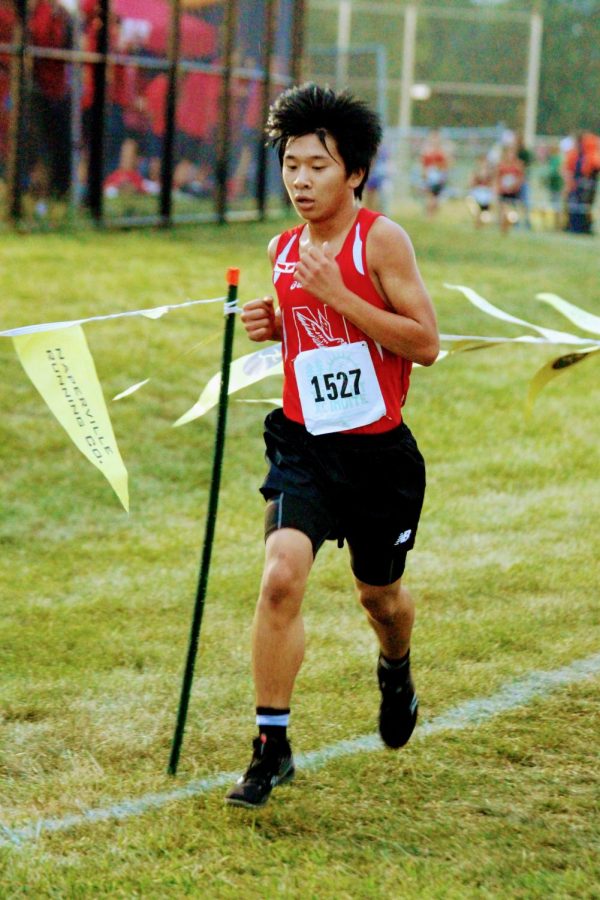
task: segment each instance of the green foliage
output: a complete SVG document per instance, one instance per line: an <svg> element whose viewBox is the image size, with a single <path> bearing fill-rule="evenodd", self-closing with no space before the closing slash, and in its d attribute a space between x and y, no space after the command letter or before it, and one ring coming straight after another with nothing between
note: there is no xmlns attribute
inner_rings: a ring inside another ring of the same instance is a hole
<svg viewBox="0 0 600 900"><path fill-rule="evenodd" d="M246 765L254 718L248 637L262 561L262 501L256 490L264 471L260 407L231 402L217 533L197 670L179 776L165 776L197 576L212 452L214 414L181 429L170 428L218 368L223 315L216 307L196 307L153 321L137 319L91 324L85 330L107 398L145 376L153 379L139 394L109 406L120 447L131 476L131 515L126 516L101 476L69 443L20 369L8 340L0 342L0 461L0 657L2 661L0 780L0 823L11 828L185 785L190 780ZM220 789L120 822L112 820L39 837L17 849L0 847L0 893L3 898L259 897L336 898L595 897L598 881L596 724L598 682L591 679L464 731L414 739L399 755L378 751L335 760L316 771L300 770L296 784L281 791L259 817L224 808ZM419 538L405 577L419 605L413 652L424 721L466 701L488 695L534 669L553 669L598 652L597 555L598 490L597 361L575 367L544 390L528 422L522 414L528 379L555 350L512 345L456 356L414 373L405 415L428 460L428 493ZM223 294L225 269L239 264L241 302L270 290L266 245L277 224L155 232L4 237L0 249L2 327L145 307ZM447 207L437 221L404 215L444 333L517 335L525 329L489 319L443 285L463 282L513 314L564 330L563 317L534 300L536 291L552 291L599 315L597 285L598 240L543 233L474 231ZM307 752L375 731L375 642L354 600L346 553L328 544L318 556L305 602L308 652L294 699L292 737L297 752ZM245 397L273 396L280 388L276 378L246 391ZM249 351L248 343L238 329L236 355Z"/></svg>

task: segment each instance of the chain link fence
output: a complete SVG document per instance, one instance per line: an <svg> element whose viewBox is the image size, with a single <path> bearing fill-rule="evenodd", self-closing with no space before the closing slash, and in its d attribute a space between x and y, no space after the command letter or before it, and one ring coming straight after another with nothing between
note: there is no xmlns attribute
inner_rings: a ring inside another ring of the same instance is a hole
<svg viewBox="0 0 600 900"><path fill-rule="evenodd" d="M125 225L263 217L269 208L281 206L277 161L265 148L261 130L269 102L297 77L302 45L303 5L295 0L18 0L0 0L0 154L1 202L5 219L24 227L43 227L87 219L103 224Z"/></svg>

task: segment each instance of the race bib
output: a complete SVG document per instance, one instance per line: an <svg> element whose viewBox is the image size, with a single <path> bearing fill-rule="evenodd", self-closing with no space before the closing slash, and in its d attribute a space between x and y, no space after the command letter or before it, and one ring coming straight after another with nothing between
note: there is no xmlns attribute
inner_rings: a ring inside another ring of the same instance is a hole
<svg viewBox="0 0 600 900"><path fill-rule="evenodd" d="M386 408L367 344L363 341L331 347L324 347L302 352L295 359L294 366L305 426L311 434L317 435L348 430L375 422L385 414Z"/></svg>

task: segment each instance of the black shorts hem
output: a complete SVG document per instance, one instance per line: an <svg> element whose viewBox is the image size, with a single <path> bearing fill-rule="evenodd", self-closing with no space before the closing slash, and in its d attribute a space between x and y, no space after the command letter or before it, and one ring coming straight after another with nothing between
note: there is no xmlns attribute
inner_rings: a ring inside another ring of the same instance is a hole
<svg viewBox="0 0 600 900"><path fill-rule="evenodd" d="M381 435L357 435L311 436L300 424L289 422L279 409L268 416L265 423L266 456L270 464L268 473L260 490L268 504L265 514L265 538L279 528L295 528L308 536L315 556L325 540L347 541L350 552L352 572L359 580L375 586L391 584L400 578L404 570L407 553L414 545L425 489L425 466L413 436L405 424Z"/></svg>

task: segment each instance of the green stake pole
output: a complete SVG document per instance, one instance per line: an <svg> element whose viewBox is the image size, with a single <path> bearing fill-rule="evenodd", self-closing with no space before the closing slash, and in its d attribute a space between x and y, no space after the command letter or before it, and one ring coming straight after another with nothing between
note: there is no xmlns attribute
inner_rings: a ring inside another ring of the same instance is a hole
<svg viewBox="0 0 600 900"><path fill-rule="evenodd" d="M191 625L188 650L181 691L179 707L169 762L168 771L172 776L176 774L184 732L202 621L216 521L226 426L229 378L234 332L235 315L234 308L237 297L237 290L239 278L239 268L230 268L227 273L228 295L225 310L225 325L223 343L221 379L212 473L202 558L193 616Z"/></svg>

